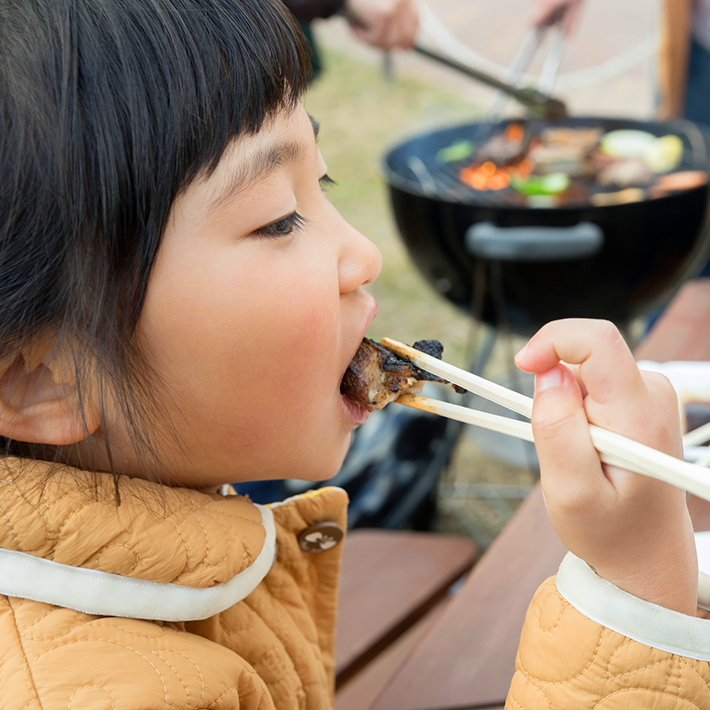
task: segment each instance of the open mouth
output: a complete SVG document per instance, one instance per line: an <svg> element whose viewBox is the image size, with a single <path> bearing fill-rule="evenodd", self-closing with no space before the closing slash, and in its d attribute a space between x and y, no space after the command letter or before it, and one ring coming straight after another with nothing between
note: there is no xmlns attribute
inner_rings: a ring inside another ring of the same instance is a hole
<svg viewBox="0 0 710 710"><path fill-rule="evenodd" d="M371 412L363 404L354 401L343 394L341 394L341 399L346 410L349 416L356 426L364 424L369 417Z"/></svg>

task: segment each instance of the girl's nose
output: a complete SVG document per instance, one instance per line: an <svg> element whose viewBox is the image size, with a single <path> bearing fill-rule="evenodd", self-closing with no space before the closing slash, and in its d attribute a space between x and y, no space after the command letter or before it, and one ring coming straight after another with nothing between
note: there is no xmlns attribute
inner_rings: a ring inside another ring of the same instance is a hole
<svg viewBox="0 0 710 710"><path fill-rule="evenodd" d="M382 266L382 259L378 248L369 239L348 224L348 232L341 249L338 269L340 292L345 293L352 291L375 280L380 273Z"/></svg>

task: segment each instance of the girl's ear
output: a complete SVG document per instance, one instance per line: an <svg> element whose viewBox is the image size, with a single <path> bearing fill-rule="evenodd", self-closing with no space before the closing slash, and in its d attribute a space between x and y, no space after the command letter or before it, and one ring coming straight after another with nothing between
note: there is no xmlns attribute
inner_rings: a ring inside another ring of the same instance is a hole
<svg viewBox="0 0 710 710"><path fill-rule="evenodd" d="M19 441L55 445L69 445L85 439L97 430L100 424L100 410L94 396L86 390L80 398L70 354L65 348L56 348L56 342L49 341L44 344L40 343L0 361L0 435Z"/></svg>

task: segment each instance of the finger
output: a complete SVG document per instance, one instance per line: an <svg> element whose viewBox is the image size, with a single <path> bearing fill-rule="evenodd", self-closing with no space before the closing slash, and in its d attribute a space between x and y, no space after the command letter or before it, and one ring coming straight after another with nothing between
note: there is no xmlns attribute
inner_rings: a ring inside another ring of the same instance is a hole
<svg viewBox="0 0 710 710"><path fill-rule="evenodd" d="M394 19L396 15L395 8L380 6L378 13L372 18L372 29L371 44L385 50L391 49L393 45L391 44L395 27Z"/></svg>
<svg viewBox="0 0 710 710"><path fill-rule="evenodd" d="M576 24L576 16L577 12L576 9L569 9L566 13L562 21L562 26L566 34L570 34L573 30Z"/></svg>
<svg viewBox="0 0 710 710"><path fill-rule="evenodd" d="M373 12L368 12L363 14L358 24L351 25L351 31L361 40L369 45L384 49L388 30L388 22L391 15L380 7Z"/></svg>
<svg viewBox="0 0 710 710"><path fill-rule="evenodd" d="M532 16L532 24L536 27L547 27L552 21L560 10L562 8L566 5L568 0L549 0L546 2L538 5L535 9Z"/></svg>
<svg viewBox="0 0 710 710"><path fill-rule="evenodd" d="M352 32L358 39L371 46L384 49L380 28L376 30L371 27L366 28L354 26L350 28Z"/></svg>
<svg viewBox="0 0 710 710"><path fill-rule="evenodd" d="M664 451L678 458L683 458L683 445L681 424L682 414L682 404L677 392L669 379L664 374L641 370L641 374L659 413L659 417L663 420L669 441L659 440L658 434L649 431L645 436L637 438L641 442Z"/></svg>
<svg viewBox="0 0 710 710"><path fill-rule="evenodd" d="M400 30L397 22L397 18L391 16L383 26L383 30L381 34L377 46L386 51L391 50L398 46Z"/></svg>
<svg viewBox="0 0 710 710"><path fill-rule="evenodd" d="M401 48L405 47L407 41L406 34L407 29L406 20L402 13L405 8L402 5L393 12L388 19L386 24L381 46L384 50L391 50L395 48Z"/></svg>
<svg viewBox="0 0 710 710"><path fill-rule="evenodd" d="M392 6L382 24L382 31L377 38L377 46L385 50L390 50L396 48L409 49L413 45L418 25L418 13L415 6L408 0L401 0Z"/></svg>
<svg viewBox="0 0 710 710"><path fill-rule="evenodd" d="M419 14L415 5L411 2L407 2L404 8L401 23L401 29L399 47L403 49L411 49L415 42L419 28Z"/></svg>
<svg viewBox="0 0 710 710"><path fill-rule="evenodd" d="M536 376L532 421L535 444L540 464L542 484L548 506L552 511L561 506L563 512L571 512L586 505L604 492L608 486L597 452L592 443L581 394L573 376L564 366L556 366Z"/></svg>
<svg viewBox="0 0 710 710"><path fill-rule="evenodd" d="M619 403L619 393L624 392L624 401L636 401L646 396L647 391L634 357L617 328L609 321L584 319L566 319L549 323L539 330L516 356L516 364L525 371L537 373L546 371L562 361L579 366L579 374L585 385L589 396L599 404Z"/></svg>
<svg viewBox="0 0 710 710"><path fill-rule="evenodd" d="M566 363L568 362L561 362L570 372L574 377L580 389L583 400L588 394L585 384L580 373L580 366L576 364Z"/></svg>
<svg viewBox="0 0 710 710"><path fill-rule="evenodd" d="M579 371L579 365L563 362L559 363L564 365L570 372L575 379L580 390L582 399L586 398L588 394L586 387Z"/></svg>

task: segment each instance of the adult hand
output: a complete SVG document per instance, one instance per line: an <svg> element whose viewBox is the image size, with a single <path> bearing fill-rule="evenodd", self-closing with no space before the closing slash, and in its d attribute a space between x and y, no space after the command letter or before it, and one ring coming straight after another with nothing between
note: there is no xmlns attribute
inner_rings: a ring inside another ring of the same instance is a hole
<svg viewBox="0 0 710 710"><path fill-rule="evenodd" d="M583 0L537 0L533 10L532 23L535 27L544 27L559 21L565 31L570 32L574 27L578 19Z"/></svg>
<svg viewBox="0 0 710 710"><path fill-rule="evenodd" d="M574 319L551 322L542 328L515 358L520 369L537 374L532 423L541 471L541 479L548 515L560 538L570 551L587 562L599 575L632 595L692 616L697 612L697 555L684 492L658 480L602 464L589 436L588 423L592 423L675 456L683 456L678 398L665 376L639 370L631 353L618 330L610 322Z"/></svg>
<svg viewBox="0 0 710 710"><path fill-rule="evenodd" d="M414 43L419 25L419 14L417 6L414 0L346 0L345 9L352 22L352 30L356 36L370 45L386 50L390 50L395 48L410 49Z"/></svg>

